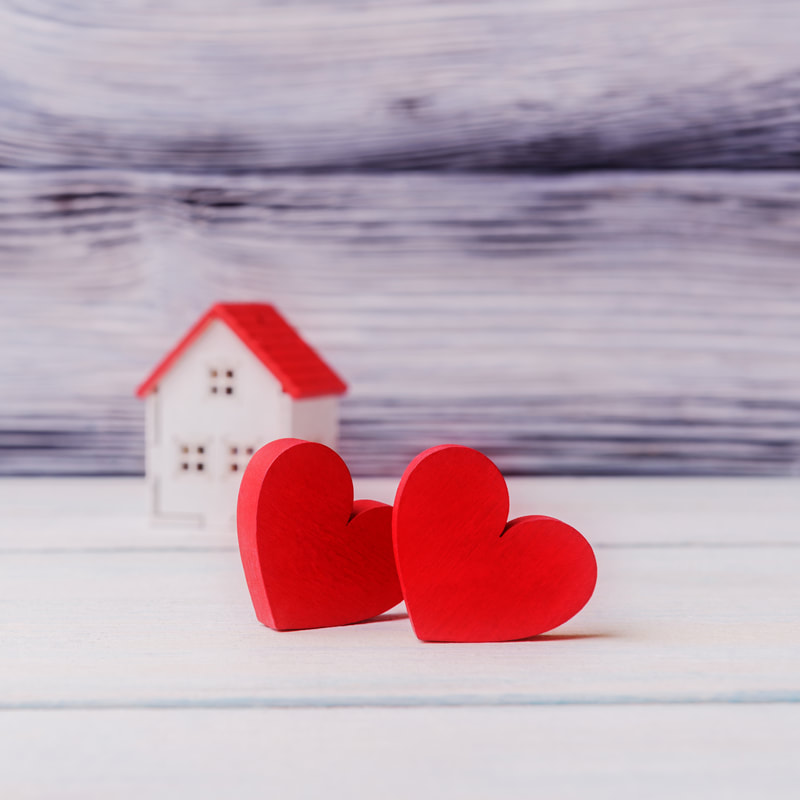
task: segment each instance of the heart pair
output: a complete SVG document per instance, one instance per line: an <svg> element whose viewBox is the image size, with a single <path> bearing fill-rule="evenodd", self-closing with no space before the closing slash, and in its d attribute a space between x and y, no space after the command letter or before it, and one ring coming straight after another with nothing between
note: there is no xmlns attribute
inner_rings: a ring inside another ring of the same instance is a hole
<svg viewBox="0 0 800 800"><path fill-rule="evenodd" d="M596 583L596 562L591 546L579 532L559 520L543 516L525 516L508 522L509 496L503 475L485 455L463 446L444 445L424 451L409 464L398 486L394 507L370 500L353 501L353 483L347 466L335 452L322 444L284 438L264 446L253 456L243 476L237 510L239 546L246 578L258 620L279 631L350 624L379 615L404 599L415 634L424 641L482 642L515 640L540 634L566 622L588 602Z"/></svg>

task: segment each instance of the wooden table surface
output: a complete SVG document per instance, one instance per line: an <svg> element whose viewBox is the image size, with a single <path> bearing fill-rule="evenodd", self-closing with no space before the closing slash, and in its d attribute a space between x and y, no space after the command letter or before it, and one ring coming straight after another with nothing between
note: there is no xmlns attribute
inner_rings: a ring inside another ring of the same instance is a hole
<svg viewBox="0 0 800 800"><path fill-rule="evenodd" d="M797 797L800 731L800 483L788 479L511 479L512 513L548 512L576 525L596 547L600 576L595 597L576 618L552 634L523 642L480 645L425 645L415 638L401 607L373 622L334 629L279 634L263 627L253 618L232 533L150 528L144 516L144 484L138 479L8 479L0 482L0 690L0 797L254 797ZM357 495L392 500L395 480L357 480Z"/></svg>

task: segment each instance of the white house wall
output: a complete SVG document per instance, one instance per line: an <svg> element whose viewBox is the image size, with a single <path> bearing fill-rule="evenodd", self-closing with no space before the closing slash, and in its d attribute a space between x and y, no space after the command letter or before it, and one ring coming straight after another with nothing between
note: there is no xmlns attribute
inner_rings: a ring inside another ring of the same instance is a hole
<svg viewBox="0 0 800 800"><path fill-rule="evenodd" d="M334 449L337 443L339 398L335 396L322 397L296 400L291 405L291 435L294 437L322 443Z"/></svg>
<svg viewBox="0 0 800 800"><path fill-rule="evenodd" d="M268 370L224 323L214 320L183 354L162 379L148 406L148 473L150 477L155 517L164 519L199 518L212 525L231 525L235 518L235 505L242 472L253 450L274 439L292 435L291 401ZM217 378L212 378L212 370L217 370Z"/></svg>

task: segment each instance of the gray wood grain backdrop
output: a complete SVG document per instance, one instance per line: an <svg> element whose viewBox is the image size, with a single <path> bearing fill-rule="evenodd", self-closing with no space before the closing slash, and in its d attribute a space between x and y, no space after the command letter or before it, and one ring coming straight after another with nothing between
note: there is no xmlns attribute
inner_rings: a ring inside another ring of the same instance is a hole
<svg viewBox="0 0 800 800"><path fill-rule="evenodd" d="M209 303L217 299L263 299L277 303L352 385L343 408L342 451L356 474L398 474L416 451L446 440L482 447L508 473L800 474L800 6L794 2L710 2L682 4L637 0L382 3L173 0L166 2L0 2L0 472L6 474L136 473L142 470L142 410L131 391L153 363Z"/></svg>

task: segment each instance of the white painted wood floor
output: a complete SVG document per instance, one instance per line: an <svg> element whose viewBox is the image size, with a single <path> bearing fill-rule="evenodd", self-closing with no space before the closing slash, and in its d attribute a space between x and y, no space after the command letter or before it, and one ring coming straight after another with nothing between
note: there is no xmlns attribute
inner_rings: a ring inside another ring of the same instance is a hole
<svg viewBox="0 0 800 800"><path fill-rule="evenodd" d="M252 614L232 533L148 529L144 516L144 486L136 479L5 480L0 483L0 794L2 798L331 797L340 798L796 797L800 778L800 481L788 479L511 479L513 513L550 513L579 527L596 547L600 572L597 592L585 610L557 632L531 641L488 645L439 645L418 643L401 608L377 621L345 628L278 634L258 625ZM391 500L395 484L391 480L357 481L357 495Z"/></svg>

